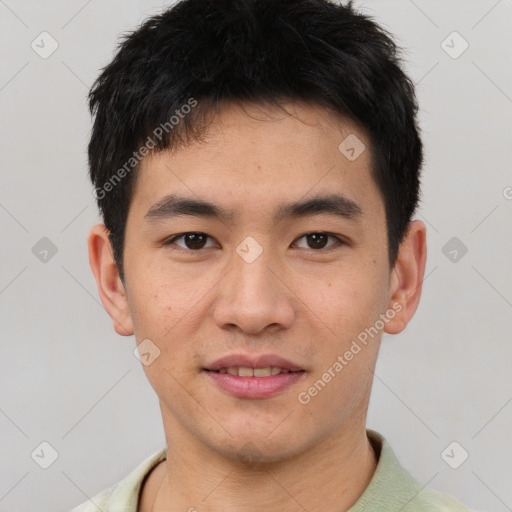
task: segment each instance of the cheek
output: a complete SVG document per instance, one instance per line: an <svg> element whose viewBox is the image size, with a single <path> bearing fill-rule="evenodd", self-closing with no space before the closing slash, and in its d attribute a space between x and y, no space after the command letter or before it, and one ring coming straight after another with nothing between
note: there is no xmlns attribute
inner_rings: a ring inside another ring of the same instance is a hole
<svg viewBox="0 0 512 512"><path fill-rule="evenodd" d="M342 269L335 275L331 275L328 279L319 279L317 275L311 280L303 280L300 296L304 298L304 303L311 313L316 316L325 329L330 334L330 338L338 340L336 344L338 349L342 348L349 338L357 336L360 332L374 324L387 305L387 278L385 272L378 270L376 266L368 267L347 272Z"/></svg>
<svg viewBox="0 0 512 512"><path fill-rule="evenodd" d="M323 288L322 293L311 293L311 317L317 326L315 348L315 364L313 373L301 389L302 404L309 400L308 405L304 405L306 412L311 412L315 416L322 411L330 411L326 421L333 429L361 408L370 391L381 333L368 335L369 330L375 323L381 313L384 302L382 288L384 284L377 276L373 274L364 279L346 276L338 281L330 280Z"/></svg>
<svg viewBox="0 0 512 512"><path fill-rule="evenodd" d="M180 320L187 316L201 297L201 291L205 288L197 282L202 276L192 278L158 258L154 259L141 257L137 262L135 257L127 271L133 284L130 288L131 292L131 306L135 332L146 337L153 336L158 339L164 338L170 334L174 328L178 328Z"/></svg>
<svg viewBox="0 0 512 512"><path fill-rule="evenodd" d="M150 349L158 356L149 364L143 364L143 369L150 384L159 396L166 396L171 389L176 407L180 407L181 402L187 402L182 396L180 383L184 383L190 377L188 373L194 361L193 326L198 299L179 281L174 284L165 276L157 272L146 277L138 288L133 301L134 311L133 315L135 335L139 343L150 340Z"/></svg>
<svg viewBox="0 0 512 512"><path fill-rule="evenodd" d="M181 383L190 378L190 370L194 371L197 365L196 358L198 325L208 312L204 309L208 306L205 294L216 283L200 272L194 277L190 276L164 265L147 264L143 272L139 274L139 283L132 296L132 316L135 334L139 343L148 338L157 347L158 357L150 366L143 366L148 379L155 390L160 386L175 388L177 384L173 376Z"/></svg>

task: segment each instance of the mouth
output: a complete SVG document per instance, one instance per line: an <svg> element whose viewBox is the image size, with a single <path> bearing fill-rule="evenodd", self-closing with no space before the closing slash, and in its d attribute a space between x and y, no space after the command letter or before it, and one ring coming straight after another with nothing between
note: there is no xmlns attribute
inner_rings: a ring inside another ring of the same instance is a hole
<svg viewBox="0 0 512 512"><path fill-rule="evenodd" d="M299 381L306 373L305 369L278 356L271 354L254 357L236 354L219 359L201 370L219 390L237 398L255 399L269 398L281 393L286 389Z"/></svg>
<svg viewBox="0 0 512 512"><path fill-rule="evenodd" d="M240 377L252 377L265 378L282 374L303 372L306 371L302 369L298 370L290 370L286 368L276 367L264 367L258 368L230 366L231 367L224 367L217 370L206 369L204 370L222 374L227 374Z"/></svg>

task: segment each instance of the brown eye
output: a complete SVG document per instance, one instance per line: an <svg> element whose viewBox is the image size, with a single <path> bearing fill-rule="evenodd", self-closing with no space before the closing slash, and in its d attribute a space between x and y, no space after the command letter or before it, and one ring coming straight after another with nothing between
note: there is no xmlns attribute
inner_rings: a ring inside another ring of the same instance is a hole
<svg viewBox="0 0 512 512"><path fill-rule="evenodd" d="M204 233L194 232L184 233L185 234L178 235L167 241L164 245L169 245L176 244L180 248L192 251L197 251L208 247L205 245L211 237ZM181 239L183 240L184 246L183 244L176 242Z"/></svg>
<svg viewBox="0 0 512 512"><path fill-rule="evenodd" d="M310 233L304 235L297 240L305 239L307 246L300 247L300 245L296 244L298 247L303 248L316 250L320 250L332 247L332 246L341 244L344 242L339 238L331 234L320 232L316 232ZM333 244L327 245L329 239L335 240Z"/></svg>
<svg viewBox="0 0 512 512"><path fill-rule="evenodd" d="M190 233L185 235L184 236L184 241L187 248L192 249L200 249L204 247L207 237L208 236L203 234L197 233Z"/></svg>
<svg viewBox="0 0 512 512"><path fill-rule="evenodd" d="M320 249L324 248L327 243L328 237L329 236L323 233L315 233L313 234L307 235L307 241L309 246L314 249Z"/></svg>

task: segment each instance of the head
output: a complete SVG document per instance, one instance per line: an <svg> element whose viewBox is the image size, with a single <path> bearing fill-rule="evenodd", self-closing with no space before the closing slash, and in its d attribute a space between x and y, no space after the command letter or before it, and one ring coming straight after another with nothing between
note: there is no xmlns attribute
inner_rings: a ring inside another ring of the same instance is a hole
<svg viewBox="0 0 512 512"><path fill-rule="evenodd" d="M399 50L389 35L369 17L326 0L186 0L146 22L123 40L113 61L105 67L90 92L90 106L95 118L89 149L90 175L105 225L94 226L89 235L90 259L101 297L118 333L144 341L158 357L143 367L160 400L165 422L223 455L235 457L245 446L256 447L262 458L278 460L305 451L346 427L364 424L381 332L396 333L404 329L418 305L425 262L425 226L411 219L418 204L422 147L416 121L417 107L413 85L400 66ZM258 361L272 352L301 369L293 383L267 397L236 397L211 379L217 359L236 353ZM288 410L293 412L284 425L267 437Z"/></svg>

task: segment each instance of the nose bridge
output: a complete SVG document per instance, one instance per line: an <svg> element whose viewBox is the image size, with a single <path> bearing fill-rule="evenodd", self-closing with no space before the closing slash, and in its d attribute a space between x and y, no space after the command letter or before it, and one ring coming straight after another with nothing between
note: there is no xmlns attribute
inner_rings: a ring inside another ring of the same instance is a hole
<svg viewBox="0 0 512 512"><path fill-rule="evenodd" d="M265 304L269 304L274 296L275 283L270 282L275 279L269 268L271 260L270 252L271 248L266 247L264 251L263 248L253 237L248 237L236 247L236 254L233 254L231 264L232 266L230 286L230 295L237 298L242 301L241 306L246 301L256 302L259 296Z"/></svg>
<svg viewBox="0 0 512 512"><path fill-rule="evenodd" d="M219 325L234 324L246 332L257 332L272 324L279 324L283 326L289 326L293 316L293 309L285 288L276 277L271 269L276 264L269 249L265 249L253 237L248 237L238 245L230 260L230 270L222 281L216 307L215 316Z"/></svg>

